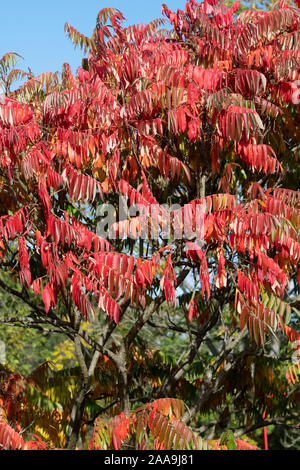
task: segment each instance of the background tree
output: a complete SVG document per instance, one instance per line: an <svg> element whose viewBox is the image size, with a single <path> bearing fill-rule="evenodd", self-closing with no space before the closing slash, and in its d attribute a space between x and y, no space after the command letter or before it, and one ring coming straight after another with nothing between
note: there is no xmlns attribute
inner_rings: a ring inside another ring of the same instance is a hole
<svg viewBox="0 0 300 470"><path fill-rule="evenodd" d="M52 410L61 409L56 438L45 437L55 445L73 448L85 437L86 425L95 427L91 445L98 448L143 447L201 447L200 438L217 440L224 431L232 430L236 438L268 425L289 426L295 431L298 420L299 391L297 366L291 362L299 352L299 204L299 95L296 81L299 77L299 9L286 1L275 4L273 11L238 12L238 2L229 8L217 1L194 2L188 0L184 11L172 12L164 4L162 10L172 28L157 19L148 25L122 27L123 15L115 9L101 9L93 36L88 39L67 23L65 29L71 39L89 53L74 78L67 63L61 73L33 77L6 98L0 108L1 130L1 214L0 223L1 289L26 304L25 316L3 315L0 323L65 335L74 345L76 360L73 368L54 373L49 363L37 369L33 381L40 395L41 410L52 399ZM107 220L98 210L103 202L110 203L120 216L119 195L141 211L108 227L107 237L100 236L97 228ZM152 212L145 227L142 211L149 212L155 205L159 213ZM7 281L18 273L20 287ZM165 234L167 216L171 215L171 231ZM56 416L48 410L43 426ZM201 219L198 236L194 234L198 215ZM178 204L168 214L165 204ZM170 413L177 433L171 434ZM151 434L140 432L143 421ZM183 238L176 233L183 220ZM71 382L63 389L62 377ZM274 444L279 445L274 430Z"/></svg>

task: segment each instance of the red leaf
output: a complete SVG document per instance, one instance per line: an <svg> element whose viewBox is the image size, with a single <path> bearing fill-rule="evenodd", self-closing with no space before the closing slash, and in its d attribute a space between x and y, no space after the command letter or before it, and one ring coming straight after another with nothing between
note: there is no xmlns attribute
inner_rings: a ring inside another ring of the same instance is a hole
<svg viewBox="0 0 300 470"><path fill-rule="evenodd" d="M20 273L20 279L21 285L26 287L30 287L31 281L31 274L29 264L29 259L28 252L26 247L26 243L23 237L20 237L19 242L19 251Z"/></svg>
<svg viewBox="0 0 300 470"><path fill-rule="evenodd" d="M44 288L42 292L42 298L45 305L46 312L47 314L49 310L51 305L55 306L55 299L54 292L52 288L48 283Z"/></svg>
<svg viewBox="0 0 300 470"><path fill-rule="evenodd" d="M8 449L19 450L23 449L25 444L23 438L10 426L4 421L2 416L3 412L0 408L0 443L3 448L3 449L8 450Z"/></svg>
<svg viewBox="0 0 300 470"><path fill-rule="evenodd" d="M188 316L190 322L192 322L194 317L198 316L197 315L197 305L194 298L190 300Z"/></svg>

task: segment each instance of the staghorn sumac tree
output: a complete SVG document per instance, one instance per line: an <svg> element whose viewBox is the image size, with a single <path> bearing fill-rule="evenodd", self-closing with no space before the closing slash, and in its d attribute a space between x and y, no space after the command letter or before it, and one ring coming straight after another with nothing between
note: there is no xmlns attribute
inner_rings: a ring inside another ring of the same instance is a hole
<svg viewBox="0 0 300 470"><path fill-rule="evenodd" d="M95 426L90 446L100 449L130 447L140 448L202 448L202 438L215 440L211 447L221 447L217 440L225 429L238 437L271 424L296 427L299 397L297 356L299 352L298 312L299 302L300 216L299 175L299 5L282 0L269 11L244 11L238 15L238 2L229 7L217 0L198 2L189 0L182 11L173 12L164 4L161 9L167 20L155 20L147 25L123 26L124 16L114 8L100 10L92 37L88 38L66 23L66 34L88 54L74 77L65 63L61 75L48 73L38 77L30 77L24 85L4 98L0 108L1 184L0 250L1 262L0 288L25 302L32 312L23 318L12 315L1 318L1 322L64 335L74 343L77 362L69 376L75 380L67 399L54 399L50 391L37 381L38 391L55 402L65 403L65 447L74 448L87 425ZM104 202L113 211L113 222L101 212ZM19 276L20 287L12 287L7 278ZM14 434L2 423L6 441Z"/></svg>

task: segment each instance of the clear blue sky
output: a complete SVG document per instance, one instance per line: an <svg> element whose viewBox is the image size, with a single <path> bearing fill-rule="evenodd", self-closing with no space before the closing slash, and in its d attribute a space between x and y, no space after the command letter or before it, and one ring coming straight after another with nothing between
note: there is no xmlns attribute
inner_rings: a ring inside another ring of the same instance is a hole
<svg viewBox="0 0 300 470"><path fill-rule="evenodd" d="M34 74L38 75L44 72L50 72L61 71L61 67L64 62L69 62L74 73L81 62L81 58L85 55L79 48L75 50L73 45L64 32L64 25L66 21L86 36L90 36L96 24L96 16L100 9L107 7L113 7L121 11L129 24L146 23L156 18L162 17L161 10L161 4L165 3L171 10L184 9L186 0L152 0L148 1L128 0L47 0L1 0L0 16L1 20L0 33L0 57L7 52L18 52L25 60L20 60L18 67L26 71L29 65Z"/></svg>

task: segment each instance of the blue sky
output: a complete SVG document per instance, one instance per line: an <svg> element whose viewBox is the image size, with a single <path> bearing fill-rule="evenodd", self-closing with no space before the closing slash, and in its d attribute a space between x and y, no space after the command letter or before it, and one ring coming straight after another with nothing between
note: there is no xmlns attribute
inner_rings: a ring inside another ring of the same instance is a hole
<svg viewBox="0 0 300 470"><path fill-rule="evenodd" d="M153 0L147 1L127 0L53 0L49 1L41 0L14 0L6 1L2 0L0 11L1 18L0 39L0 57L7 52L16 52L24 57L24 61L20 60L18 67L27 71L28 65L34 74L38 75L44 72L50 72L61 71L61 67L64 62L69 62L74 73L81 63L81 59L84 55L79 48L75 50L73 45L64 32L64 25L66 21L86 36L90 36L95 26L97 14L101 8L112 7L119 9L130 24L145 23L162 16L161 11L161 4L165 2L171 10L184 9L185 0Z"/></svg>

